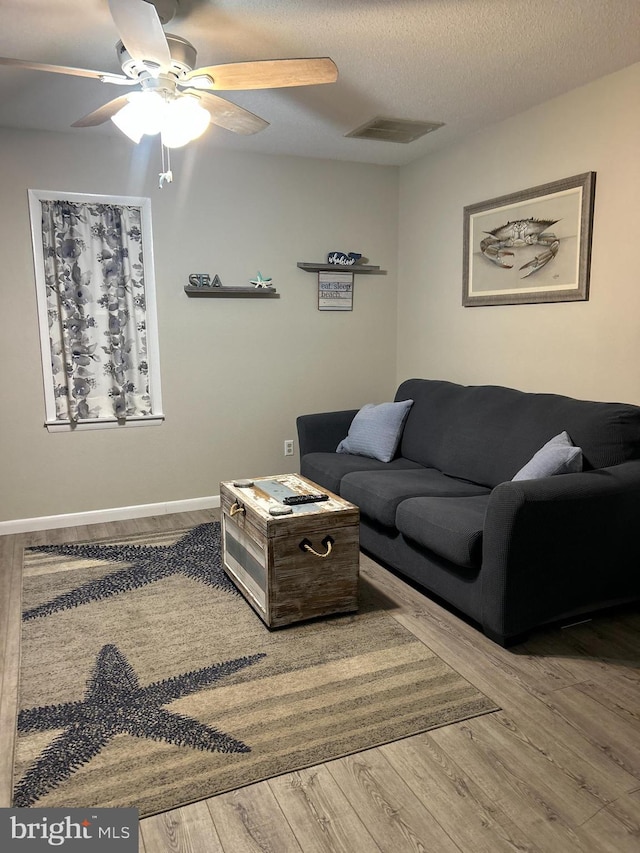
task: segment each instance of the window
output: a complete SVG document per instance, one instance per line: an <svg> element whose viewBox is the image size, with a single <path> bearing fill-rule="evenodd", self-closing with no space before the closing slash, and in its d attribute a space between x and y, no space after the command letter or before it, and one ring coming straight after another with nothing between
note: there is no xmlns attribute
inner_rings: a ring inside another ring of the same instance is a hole
<svg viewBox="0 0 640 853"><path fill-rule="evenodd" d="M158 424L163 420L161 397L150 202L148 198L82 195L29 189L29 199L45 396L46 425L49 431Z"/></svg>

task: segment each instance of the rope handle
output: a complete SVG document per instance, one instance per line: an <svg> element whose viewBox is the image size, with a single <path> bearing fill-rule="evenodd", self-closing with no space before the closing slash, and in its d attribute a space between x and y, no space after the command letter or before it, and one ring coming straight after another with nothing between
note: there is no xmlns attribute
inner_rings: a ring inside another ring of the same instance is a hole
<svg viewBox="0 0 640 853"><path fill-rule="evenodd" d="M331 554L334 541L330 536L326 536L321 544L326 546L326 553L320 553L314 550L309 540L305 539L300 543L300 548L304 551L310 553L316 557L323 559L327 558Z"/></svg>
<svg viewBox="0 0 640 853"><path fill-rule="evenodd" d="M232 506L231 506L229 514L232 519L236 514L241 513L245 514L246 510L244 506L240 505L236 500Z"/></svg>

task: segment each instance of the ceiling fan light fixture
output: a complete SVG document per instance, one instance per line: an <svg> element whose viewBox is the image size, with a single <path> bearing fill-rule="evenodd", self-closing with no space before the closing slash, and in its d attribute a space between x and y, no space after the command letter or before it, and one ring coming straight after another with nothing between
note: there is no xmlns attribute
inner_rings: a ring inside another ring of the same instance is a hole
<svg viewBox="0 0 640 853"><path fill-rule="evenodd" d="M129 102L111 118L115 125L133 141L139 143L143 135L155 135L162 131L166 110L166 101L156 92L149 91L129 94Z"/></svg>
<svg viewBox="0 0 640 853"><path fill-rule="evenodd" d="M181 147L202 135L209 125L211 117L209 112L200 105L198 98L185 94L174 97L164 96L154 91L130 93L126 105L111 117L115 125L136 144L140 142L143 135L162 135L162 145L169 148Z"/></svg>
<svg viewBox="0 0 640 853"><path fill-rule="evenodd" d="M198 99L188 95L182 95L167 103L161 132L163 145L168 148L174 148L181 147L194 140L203 134L209 125L210 121L210 113L199 104Z"/></svg>

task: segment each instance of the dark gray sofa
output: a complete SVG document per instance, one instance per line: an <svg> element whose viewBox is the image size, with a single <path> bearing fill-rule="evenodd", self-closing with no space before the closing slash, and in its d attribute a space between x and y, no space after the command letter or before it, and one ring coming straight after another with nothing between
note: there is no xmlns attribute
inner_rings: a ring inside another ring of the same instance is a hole
<svg viewBox="0 0 640 853"><path fill-rule="evenodd" d="M589 402L551 394L534 394L496 386L467 387L439 380L410 379L398 386L395 401L413 399L396 456L388 464L369 457L334 452L346 435L357 410L302 415L297 419L302 474L360 507L362 549L479 623L486 635L503 646L518 642L535 626L574 618L599 609L640 599L640 408L629 404ZM565 430L583 453L583 472L512 482L512 478L551 437Z"/></svg>

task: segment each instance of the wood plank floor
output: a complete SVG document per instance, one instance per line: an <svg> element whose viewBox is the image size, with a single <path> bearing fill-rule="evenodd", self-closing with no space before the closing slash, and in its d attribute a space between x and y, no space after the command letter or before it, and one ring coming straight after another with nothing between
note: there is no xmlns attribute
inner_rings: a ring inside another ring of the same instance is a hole
<svg viewBox="0 0 640 853"><path fill-rule="evenodd" d="M542 851L549 853L637 853L640 849L640 612L632 607L571 627L537 632L528 643L506 651L487 640L483 635L364 556L361 573L389 599L389 614L502 707L500 711L257 784L140 821L141 853L451 853L500 853L504 851ZM0 808L10 805L12 747L16 708L22 548L30 545L106 537L213 520L215 512L207 511L0 537Z"/></svg>

